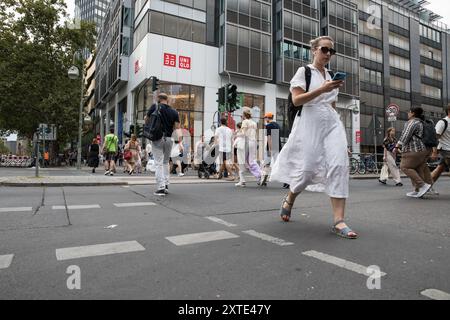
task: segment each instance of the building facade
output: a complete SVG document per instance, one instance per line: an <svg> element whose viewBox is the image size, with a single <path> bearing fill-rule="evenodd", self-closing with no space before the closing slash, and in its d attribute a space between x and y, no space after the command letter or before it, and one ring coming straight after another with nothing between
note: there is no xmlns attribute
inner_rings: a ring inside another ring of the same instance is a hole
<svg viewBox="0 0 450 320"><path fill-rule="evenodd" d="M110 2L110 0L75 0L75 17L76 21L86 21L95 23L97 32L98 33L100 29L107 10Z"/></svg>
<svg viewBox="0 0 450 320"><path fill-rule="evenodd" d="M108 8L98 39L96 66L95 112L101 120L96 130L102 135L113 125L121 140L133 125L142 125L145 112L155 100L149 80L153 77L160 79L160 89L169 95L169 103L179 111L182 127L190 132L193 144L202 135L211 136L217 124L217 89L229 82L237 85L242 106L250 107L259 126L263 127L263 113L268 112L276 113L276 121L281 125L283 141L288 137L287 118L287 100L290 80L298 68L313 61L309 41L320 35L331 35L336 41L337 56L332 59L330 69L347 73L346 83L340 91L337 107L347 131L348 145L355 151L373 152L373 131L370 125L374 117L382 132L389 124L384 110L391 104L398 104L401 111L394 125L400 129L404 122L405 111L412 105L422 105L430 117L439 118L449 96L449 36L444 27L434 23L436 17L419 5L415 8L402 1L400 5L393 1L301 0L113 0ZM231 127L240 120L241 108L231 115ZM422 77L410 77L415 72Z"/></svg>

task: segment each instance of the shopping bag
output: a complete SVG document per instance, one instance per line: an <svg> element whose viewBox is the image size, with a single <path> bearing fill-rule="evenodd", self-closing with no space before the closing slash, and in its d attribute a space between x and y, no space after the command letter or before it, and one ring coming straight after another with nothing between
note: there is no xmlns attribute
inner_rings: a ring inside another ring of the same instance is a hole
<svg viewBox="0 0 450 320"><path fill-rule="evenodd" d="M146 171L155 172L156 170L155 166L154 161L153 159L149 159L146 166Z"/></svg>
<svg viewBox="0 0 450 320"><path fill-rule="evenodd" d="M381 170L380 179L381 181L385 181L387 180L389 176L389 172L388 165L385 163L382 168Z"/></svg>

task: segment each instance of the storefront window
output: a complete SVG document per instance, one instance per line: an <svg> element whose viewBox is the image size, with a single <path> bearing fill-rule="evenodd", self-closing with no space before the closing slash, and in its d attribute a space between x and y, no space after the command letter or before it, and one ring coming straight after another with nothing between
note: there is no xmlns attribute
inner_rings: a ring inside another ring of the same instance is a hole
<svg viewBox="0 0 450 320"><path fill-rule="evenodd" d="M161 83L160 87L160 91L165 93L169 96L168 102L171 107L178 111L180 119L180 127L189 131L191 138L190 145L192 150L195 141L198 141L203 132L204 95L204 89L205 88L181 84L165 83ZM143 121L146 112L153 103L153 93L151 90L151 86L148 85L142 92L146 94L144 98L142 93L138 101L138 121Z"/></svg>

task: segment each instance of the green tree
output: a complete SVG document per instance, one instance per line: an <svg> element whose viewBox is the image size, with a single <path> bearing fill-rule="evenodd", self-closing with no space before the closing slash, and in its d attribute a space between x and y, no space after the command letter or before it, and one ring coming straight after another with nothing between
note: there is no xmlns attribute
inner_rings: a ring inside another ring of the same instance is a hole
<svg viewBox="0 0 450 320"><path fill-rule="evenodd" d="M1 0L0 6L0 131L17 131L20 135L31 139L39 123L53 123L57 125L58 131L58 142L64 143L75 139L77 135L81 80L72 80L68 78L67 71L72 64L74 53L81 49L86 48L92 51L95 43L95 25L82 22L78 29L67 28L68 17L64 0ZM81 69L83 62L79 55L74 63Z"/></svg>

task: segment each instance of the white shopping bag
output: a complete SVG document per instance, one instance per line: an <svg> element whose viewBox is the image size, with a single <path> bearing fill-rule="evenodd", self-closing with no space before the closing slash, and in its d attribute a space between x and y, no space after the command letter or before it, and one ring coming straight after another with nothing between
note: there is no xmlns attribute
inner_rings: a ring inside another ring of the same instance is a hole
<svg viewBox="0 0 450 320"><path fill-rule="evenodd" d="M155 172L156 170L155 166L154 161L153 159L149 159L146 166L146 170L151 172Z"/></svg>
<svg viewBox="0 0 450 320"><path fill-rule="evenodd" d="M389 172L388 165L385 163L382 168L381 170L380 179L381 181L385 181L387 180L389 176Z"/></svg>

